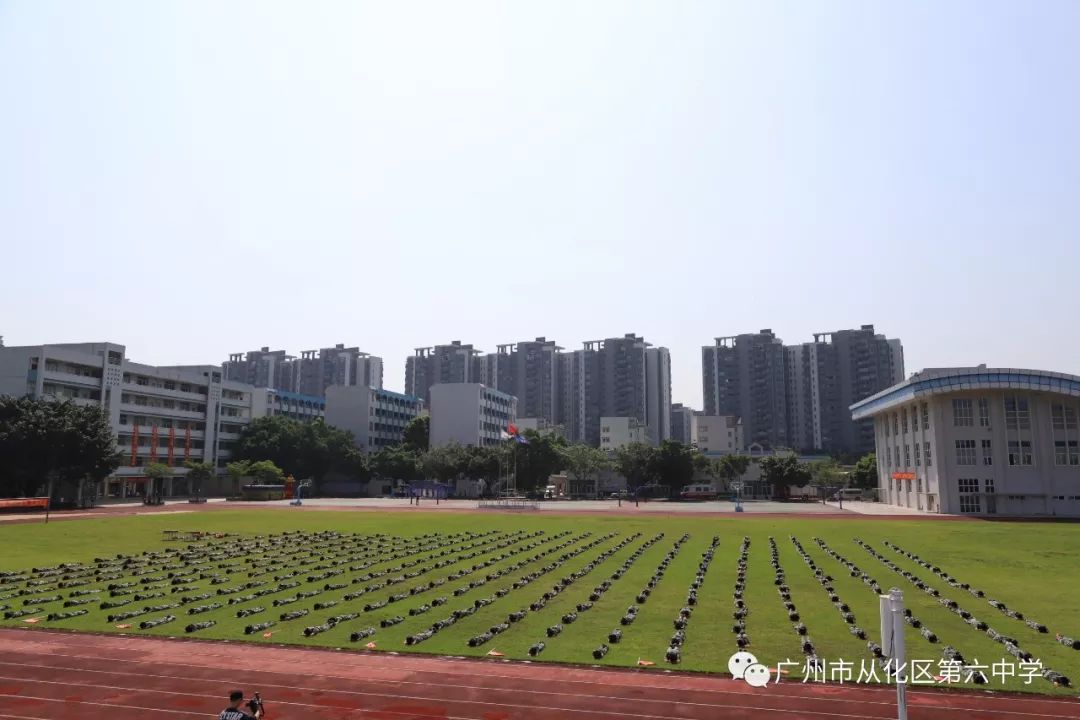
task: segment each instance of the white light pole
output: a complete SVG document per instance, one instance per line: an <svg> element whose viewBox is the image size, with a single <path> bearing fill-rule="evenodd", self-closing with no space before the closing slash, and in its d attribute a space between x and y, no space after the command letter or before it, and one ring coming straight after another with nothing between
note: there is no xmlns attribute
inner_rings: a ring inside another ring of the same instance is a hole
<svg viewBox="0 0 1080 720"><path fill-rule="evenodd" d="M905 661L903 598L901 590L893 587L887 595L879 595L880 626L882 653L892 661L897 691L897 700L898 720L907 720Z"/></svg>

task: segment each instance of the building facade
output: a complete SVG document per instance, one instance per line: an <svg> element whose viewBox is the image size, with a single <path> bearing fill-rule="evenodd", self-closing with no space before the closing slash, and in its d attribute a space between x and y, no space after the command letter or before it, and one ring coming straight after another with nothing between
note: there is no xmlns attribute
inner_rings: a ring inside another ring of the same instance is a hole
<svg viewBox="0 0 1080 720"><path fill-rule="evenodd" d="M744 451L743 432L741 421L736 416L709 416L702 414L696 414L691 417L691 443L701 452L708 455L723 454L736 454Z"/></svg>
<svg viewBox="0 0 1080 720"><path fill-rule="evenodd" d="M696 413L692 408L685 406L680 403L676 403L671 406L669 423L671 431L670 439L683 444L690 444L692 441L692 416Z"/></svg>
<svg viewBox="0 0 1080 720"><path fill-rule="evenodd" d="M360 351L358 347L347 348L341 342L333 347L302 351L299 358L289 355L283 350L271 351L266 346L259 350L232 354L222 368L227 379L243 382L259 387L270 388L303 395L325 397L326 388L332 385L351 385L378 388L383 387L383 370L382 359Z"/></svg>
<svg viewBox="0 0 1080 720"><path fill-rule="evenodd" d="M308 422L325 417L326 401L325 397L305 395L271 388L253 388L252 395L252 418L276 416L281 416L304 422Z"/></svg>
<svg viewBox="0 0 1080 720"><path fill-rule="evenodd" d="M858 329L815 334L813 342L787 347L788 431L789 442L792 447L805 451L813 449L861 455L874 450L874 433L872 423L852 420L849 408L855 403L903 380L904 373L902 348L899 341L874 332L874 325L864 325Z"/></svg>
<svg viewBox="0 0 1080 720"><path fill-rule="evenodd" d="M746 443L756 443L765 448L788 447L787 366L783 342L768 328L757 333L716 338L714 345L702 347L704 415L733 415L741 418Z"/></svg>
<svg viewBox="0 0 1080 720"><path fill-rule="evenodd" d="M486 447L497 445L503 441L503 435L509 424L515 422L517 415L517 401L515 397L478 383L443 383L430 386L429 392L431 397L429 442L432 448L454 443L465 446Z"/></svg>
<svg viewBox="0 0 1080 720"><path fill-rule="evenodd" d="M648 427L636 418L630 417L602 417L600 431L600 450L614 451L631 443L649 443Z"/></svg>
<svg viewBox="0 0 1080 720"><path fill-rule="evenodd" d="M128 360L124 345L102 342L0 348L0 394L64 400L102 407L117 438L117 449L124 461L98 491L99 495L118 494L125 496L140 492L145 483L145 465L158 462L175 468L176 478L181 479L187 472L183 465L189 460L210 463L222 474L243 428L251 422L254 387L245 383L226 379L218 366L150 366ZM182 490L182 481L166 483L166 495Z"/></svg>
<svg viewBox="0 0 1080 720"><path fill-rule="evenodd" d="M522 417L542 418L554 424L559 421L559 384L558 359L562 349L553 341L538 336L535 340L497 346L497 353L484 356L481 362L483 369L479 382L514 396L518 399L518 412Z"/></svg>
<svg viewBox="0 0 1080 720"><path fill-rule="evenodd" d="M1058 373L1019 369L996 369L980 366L972 368L927 369L852 406L853 419L873 422L878 468L880 501L933 513L989 515L1080 517L1080 377Z"/></svg>
<svg viewBox="0 0 1080 720"><path fill-rule="evenodd" d="M470 344L463 344L458 339L448 344L431 347L417 348L412 356L406 359L405 386L406 394L430 401L429 390L434 384L465 383L479 383L485 372L485 365L481 353Z"/></svg>
<svg viewBox="0 0 1080 720"><path fill-rule="evenodd" d="M354 385L331 385L326 392L325 422L329 425L351 432L357 447L364 452L374 452L403 443L405 429L411 421L422 413L424 406L419 398L383 389Z"/></svg>

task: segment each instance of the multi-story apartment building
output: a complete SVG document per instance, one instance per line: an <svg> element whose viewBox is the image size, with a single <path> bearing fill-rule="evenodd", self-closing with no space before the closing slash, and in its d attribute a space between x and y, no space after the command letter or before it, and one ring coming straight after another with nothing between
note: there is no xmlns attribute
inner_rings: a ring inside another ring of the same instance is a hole
<svg viewBox="0 0 1080 720"><path fill-rule="evenodd" d="M646 427L647 442L656 444L670 437L670 357L667 348L654 348L642 338L631 333L621 337L585 342L581 350L563 354L558 360L556 376L559 387L559 419L566 429L568 439L599 446L601 439L601 417L633 417Z"/></svg>
<svg viewBox="0 0 1080 720"><path fill-rule="evenodd" d="M890 504L930 512L991 515L1080 517L1080 377L1060 373L1021 369L999 369L980 367L928 369L854 404L850 411L856 420L870 419L874 427L880 499Z"/></svg>
<svg viewBox="0 0 1080 720"><path fill-rule="evenodd" d="M326 388L332 385L351 385L381 388L383 383L383 368L381 358L360 351L358 347L347 348L341 342L334 347L303 351L299 358L288 355L283 350L271 351L266 346L259 350L232 354L223 366L226 378L243 382L259 387L271 388L311 396L325 397Z"/></svg>
<svg viewBox="0 0 1080 720"><path fill-rule="evenodd" d="M0 348L0 394L65 399L102 408L109 420L124 462L97 492L129 494L145 483L144 467L151 463L165 463L175 468L178 478L187 472L182 465L188 460L207 462L223 472L242 429L252 420L253 386L224 378L220 366L150 366L127 360L124 345L102 342ZM165 489L171 495L171 482Z"/></svg>
<svg viewBox="0 0 1080 720"><path fill-rule="evenodd" d="M758 333L716 338L714 345L702 347L704 415L732 415L741 418L746 445L757 444L765 448L787 447L789 443L787 428L788 421L785 354L782 342L771 330L765 329Z"/></svg>
<svg viewBox="0 0 1080 720"><path fill-rule="evenodd" d="M709 416L701 414L694 414L691 418L691 442L699 451L708 455L741 453L745 448L741 420L734 416Z"/></svg>
<svg viewBox="0 0 1080 720"><path fill-rule="evenodd" d="M449 344L431 347L417 348L413 356L407 358L405 388L407 394L417 397L428 399L430 387L442 383L478 383L485 372L485 365L480 352L471 345L455 340Z"/></svg>
<svg viewBox="0 0 1080 720"><path fill-rule="evenodd" d="M434 447L455 443L466 446L485 447L499 444L509 424L515 422L517 402L515 397L478 383L443 383L430 386L430 444Z"/></svg>
<svg viewBox="0 0 1080 720"><path fill-rule="evenodd" d="M558 362L561 349L555 342L539 336L536 340L499 345L496 353L484 356L481 360L482 373L479 381L506 393L513 395L518 398L518 414L523 417L542 418L551 423L557 422L559 417L559 383Z"/></svg>
<svg viewBox="0 0 1080 720"><path fill-rule="evenodd" d="M792 446L801 450L817 449L861 455L874 449L874 436L872 422L852 420L849 406L903 380L904 375L902 347L899 341L875 333L873 325L864 325L858 329L814 334L814 342L786 347L787 363L789 441Z"/></svg>
<svg viewBox="0 0 1080 720"><path fill-rule="evenodd" d="M680 403L676 403L671 406L670 417L671 439L684 444L690 444L692 441L692 416L696 413L692 408L685 406Z"/></svg>
<svg viewBox="0 0 1080 720"><path fill-rule="evenodd" d="M422 413L424 405L419 398L382 389L355 385L333 385L327 388L325 419L327 424L352 432L356 446L366 452L375 452L383 448L399 444L403 441L405 429L412 420Z"/></svg>
<svg viewBox="0 0 1080 720"><path fill-rule="evenodd" d="M225 379L244 383L257 387L291 389L292 363L294 359L283 350L271 351L267 345L258 350L231 354L228 361L222 364Z"/></svg>

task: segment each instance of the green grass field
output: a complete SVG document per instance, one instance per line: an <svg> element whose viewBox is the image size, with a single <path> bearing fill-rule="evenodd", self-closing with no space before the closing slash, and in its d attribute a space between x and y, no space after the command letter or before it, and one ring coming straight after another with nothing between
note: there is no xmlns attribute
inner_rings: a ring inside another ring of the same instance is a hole
<svg viewBox="0 0 1080 720"><path fill-rule="evenodd" d="M773 537L790 596L816 650L831 671L840 658L853 664L854 677L872 659L866 641L857 638L805 560L814 562L871 641L879 642L877 594L813 538L887 588L902 588L907 608L939 638L933 645L909 625L905 636L909 658L931 661L934 675L946 644L959 650L969 663L987 665L988 688L1066 694L1038 674L1030 683L992 673L1021 667L1005 648L897 572L907 570L1051 668L1080 684L1080 652L1055 641L1055 632L1080 639L1080 580L1073 563L1080 552L1080 524L740 518L673 518L433 513L309 512L270 509L122 517L0 526L0 573L24 572L0 583L0 610L30 614L1 620L3 626L40 627L182 637L189 623L213 621L214 626L191 633L193 637L359 649L374 641L378 650L478 657L494 650L509 658L528 659L530 645L545 642L537 661L633 666L643 659L663 670L674 624L713 536L719 540L688 620L678 669L724 673L735 649L733 592L741 538L750 537L744 596L749 649L761 662L798 661L789 679L802 680L802 646L775 582L768 538ZM116 568L108 581L87 573L88 584L59 587L60 575L35 580L31 570L62 563ZM191 545L189 563L164 557L140 575L114 558L186 549ZM885 539L986 594L980 599L885 545ZM484 598L491 601L415 645L406 646L406 640ZM195 543L165 541L163 530L228 532L231 537ZM208 593L209 597L112 623L106 617ZM545 635L607 580L610 586L555 637ZM635 600L683 534L688 535L643 604ZM467 642L525 609L524 618L475 648ZM988 604L992 598L1049 628L1044 635ZM335 616L357 614L307 638L303 631ZM562 581L582 574L535 611L528 608ZM183 592L174 593L170 572L182 575L197 570ZM366 613L364 606L413 589L415 593ZM269 621L271 636L243 633L246 625ZM128 595L110 598L109 583L134 583ZM169 614L176 620L144 631L138 623ZM49 621L48 614L87 609L85 615ZM322 592L277 607L272 603L314 590ZM375 634L353 643L350 634L371 626ZM281 622L281 613L307 609L305 617ZM220 602L219 608L189 616L188 609ZM619 624L631 606L639 609L632 625ZM594 660L592 651L604 643L610 648L603 660ZM265 590L273 592L229 605L227 601ZM266 610L241 619L236 611L255 607ZM134 593L164 593L159 597L134 602ZM855 543L858 537L882 556L880 560ZM125 606L103 611L101 601L126 602ZM401 623L383 629L381 620L402 616ZM608 643L609 632L622 630L622 642ZM540 576L515 589L515 582L535 572ZM231 547L235 557L209 558ZM327 531L342 533L341 537L309 536ZM807 557L801 555L789 536L797 537ZM300 585L275 591L281 581ZM225 594L247 583L266 583ZM93 601L65 608L65 601ZM502 573L473 588L468 584ZM409 609L431 608L411 617ZM94 558L115 560L95 566Z"/></svg>

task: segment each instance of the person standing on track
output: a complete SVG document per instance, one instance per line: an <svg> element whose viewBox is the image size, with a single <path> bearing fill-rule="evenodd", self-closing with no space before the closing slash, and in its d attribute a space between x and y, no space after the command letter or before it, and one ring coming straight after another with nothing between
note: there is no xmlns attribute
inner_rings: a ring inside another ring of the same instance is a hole
<svg viewBox="0 0 1080 720"><path fill-rule="evenodd" d="M231 692L229 697L230 705L219 714L219 720L260 720L264 714L261 702L257 705L253 715L249 715L242 707L244 700L244 691L236 690Z"/></svg>

